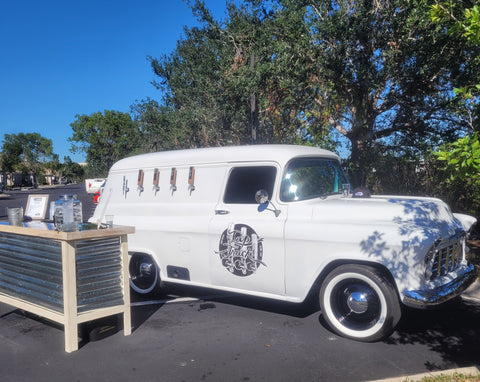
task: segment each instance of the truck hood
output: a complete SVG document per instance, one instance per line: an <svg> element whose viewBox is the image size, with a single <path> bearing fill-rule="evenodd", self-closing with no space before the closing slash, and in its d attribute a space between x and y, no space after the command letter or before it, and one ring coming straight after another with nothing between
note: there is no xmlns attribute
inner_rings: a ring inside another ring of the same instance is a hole
<svg viewBox="0 0 480 382"><path fill-rule="evenodd" d="M424 261L426 255L435 243L459 239L466 230L462 222L453 215L448 205L439 199L422 197L374 196L370 198L343 198L339 196L331 196L324 199L311 200L309 206L313 224L318 226L318 234L329 252L335 251L335 258L344 257L350 259L354 256L383 264L391 271L400 292L420 289L426 281L424 277L425 268ZM301 220L301 216L292 208L288 208L288 219ZM301 233L288 233L301 235ZM308 213L304 209L303 214Z"/></svg>
<svg viewBox="0 0 480 382"><path fill-rule="evenodd" d="M369 198L343 198L335 196L317 200L312 212L312 218L351 225L372 225L385 228L391 226L404 231L421 230L435 231L443 237L449 237L455 235L460 230L466 230L461 221L454 216L447 204L437 198L415 197L385 196L373 196Z"/></svg>

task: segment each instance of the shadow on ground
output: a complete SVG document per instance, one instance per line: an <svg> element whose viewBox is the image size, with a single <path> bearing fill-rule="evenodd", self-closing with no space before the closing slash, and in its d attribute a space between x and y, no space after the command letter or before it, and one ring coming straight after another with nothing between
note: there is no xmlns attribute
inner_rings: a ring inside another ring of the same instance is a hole
<svg viewBox="0 0 480 382"><path fill-rule="evenodd" d="M430 310L421 310L405 309L401 320L395 333L384 342L391 345L420 344L425 345L441 356L445 363L462 367L480 365L480 304L464 300L460 297L436 309ZM427 362L425 365L427 369L432 371L444 369L439 365Z"/></svg>

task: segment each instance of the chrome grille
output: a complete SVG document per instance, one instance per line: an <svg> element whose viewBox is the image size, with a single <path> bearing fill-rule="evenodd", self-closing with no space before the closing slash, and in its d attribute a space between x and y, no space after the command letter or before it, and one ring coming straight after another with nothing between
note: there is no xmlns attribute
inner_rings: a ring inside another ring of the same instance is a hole
<svg viewBox="0 0 480 382"><path fill-rule="evenodd" d="M431 273L429 278L431 281L438 277L443 276L450 272L454 271L459 265L463 258L463 239L456 239L438 245L434 250L433 256L430 256L429 262L430 262L429 266Z"/></svg>

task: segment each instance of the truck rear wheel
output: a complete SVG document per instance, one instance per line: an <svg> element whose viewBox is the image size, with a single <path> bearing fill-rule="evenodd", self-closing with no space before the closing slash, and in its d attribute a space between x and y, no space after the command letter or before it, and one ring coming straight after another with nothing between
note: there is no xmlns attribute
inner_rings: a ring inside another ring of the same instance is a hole
<svg viewBox="0 0 480 382"><path fill-rule="evenodd" d="M140 294L146 294L156 292L159 288L160 283L159 270L157 264L150 255L139 253L132 253L129 264L130 284L131 288L136 292Z"/></svg>
<svg viewBox="0 0 480 382"><path fill-rule="evenodd" d="M359 341L368 342L378 341L390 335L400 318L401 312L399 300L392 284L383 274L374 267L354 264L348 264L337 267L325 279L320 289L319 300L322 314L331 329L341 336Z"/></svg>

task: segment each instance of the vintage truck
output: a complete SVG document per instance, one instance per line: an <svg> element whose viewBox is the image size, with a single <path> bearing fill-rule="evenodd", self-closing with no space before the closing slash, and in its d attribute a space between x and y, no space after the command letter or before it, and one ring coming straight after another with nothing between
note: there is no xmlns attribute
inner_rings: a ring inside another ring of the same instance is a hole
<svg viewBox="0 0 480 382"><path fill-rule="evenodd" d="M322 314L330 328L339 335L361 341L375 341L390 335L401 317L401 305L423 308L442 303L458 295L476 279L475 268L466 261L466 236L476 220L470 216L452 213L445 203L435 198L387 196L354 197L337 155L319 148L289 145L258 145L171 151L141 155L120 160L110 170L99 205L90 221L103 223L106 215L114 215L114 225L134 225L137 231L129 239L130 285L136 292L146 294L157 290L163 281L211 288L304 304L312 293L317 295Z"/></svg>

